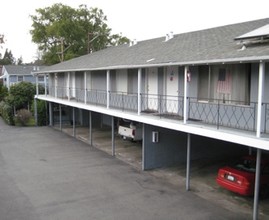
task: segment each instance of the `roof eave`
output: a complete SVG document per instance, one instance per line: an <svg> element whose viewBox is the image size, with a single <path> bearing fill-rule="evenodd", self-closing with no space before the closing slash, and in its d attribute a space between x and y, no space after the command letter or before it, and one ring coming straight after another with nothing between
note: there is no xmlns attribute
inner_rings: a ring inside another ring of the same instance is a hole
<svg viewBox="0 0 269 220"><path fill-rule="evenodd" d="M204 65L217 64L240 63L253 62L257 62L268 61L269 59L269 55L267 56L259 56L243 57L231 58L207 60L191 61L187 61L179 62L175 61L160 63L147 64L127 65L122 65L108 66L92 68L78 68L68 69L41 71L34 72L33 75L47 74L54 73L67 72L71 72L80 71L78 72L87 71L108 70L124 69L143 68L155 67L170 66L175 66L173 65L182 66L189 66Z"/></svg>

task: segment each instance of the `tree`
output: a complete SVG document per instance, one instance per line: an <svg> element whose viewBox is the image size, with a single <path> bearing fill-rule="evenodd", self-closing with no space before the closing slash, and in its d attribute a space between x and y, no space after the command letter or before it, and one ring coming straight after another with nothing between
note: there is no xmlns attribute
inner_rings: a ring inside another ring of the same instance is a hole
<svg viewBox="0 0 269 220"><path fill-rule="evenodd" d="M6 100L7 100L9 104L10 104L16 109L29 108L34 99L34 96L36 92L35 85L29 82L20 82L20 83L13 85L10 88L9 95Z"/></svg>
<svg viewBox="0 0 269 220"><path fill-rule="evenodd" d="M7 87L2 84L0 84L0 102L4 100L6 96L7 98L8 95L8 91Z"/></svg>
<svg viewBox="0 0 269 220"><path fill-rule="evenodd" d="M22 56L20 56L17 61L17 65L19 65L23 64L23 60Z"/></svg>
<svg viewBox="0 0 269 220"><path fill-rule="evenodd" d="M0 64L3 65L8 65L15 64L16 62L16 60L13 55L11 51L11 50L6 49L5 52L5 53L2 59L0 59Z"/></svg>
<svg viewBox="0 0 269 220"><path fill-rule="evenodd" d="M43 57L42 57L46 64L53 64L89 53L90 52L99 50L111 45L120 44L129 42L128 38L117 35L111 35L111 30L106 23L107 19L102 10L95 8L89 8L85 5L80 5L78 9L75 9L59 3L45 8L36 10L37 15L31 15L33 29L30 32L32 36L32 41L38 44L39 50L43 52Z"/></svg>

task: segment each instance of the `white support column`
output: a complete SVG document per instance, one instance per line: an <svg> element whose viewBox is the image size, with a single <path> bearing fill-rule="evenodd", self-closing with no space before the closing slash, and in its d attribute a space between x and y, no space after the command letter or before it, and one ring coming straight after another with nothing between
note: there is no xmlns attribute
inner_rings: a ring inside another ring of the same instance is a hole
<svg viewBox="0 0 269 220"><path fill-rule="evenodd" d="M87 73L85 70L84 75L84 103L87 104Z"/></svg>
<svg viewBox="0 0 269 220"><path fill-rule="evenodd" d="M36 78L36 94L34 98L34 111L35 121L35 125L38 126L38 121L37 106L37 98L39 94L38 80L38 76L36 76L35 80Z"/></svg>
<svg viewBox="0 0 269 220"><path fill-rule="evenodd" d="M67 88L65 89L67 89L67 93L68 101L70 101L70 72L68 72L67 84Z"/></svg>
<svg viewBox="0 0 269 220"><path fill-rule="evenodd" d="M186 124L187 124L188 110L188 79L187 81L189 68L188 66L185 66L184 71L184 109L183 116L184 114L183 123Z"/></svg>
<svg viewBox="0 0 269 220"><path fill-rule="evenodd" d="M191 134L188 133L187 136L187 157L186 172L186 190L189 191L190 189L190 160L191 144Z"/></svg>
<svg viewBox="0 0 269 220"><path fill-rule="evenodd" d="M107 74L106 72L107 78L106 76L107 82L106 81L107 90L106 88L107 92L106 90L107 94L107 109L109 109L110 103L110 70L107 70Z"/></svg>
<svg viewBox="0 0 269 220"><path fill-rule="evenodd" d="M45 73L44 77L45 87L45 96L47 96L47 75Z"/></svg>
<svg viewBox="0 0 269 220"><path fill-rule="evenodd" d="M57 73L53 74L55 75L54 80L55 78L55 97L56 99L58 95L57 94L58 82L58 78Z"/></svg>
<svg viewBox="0 0 269 220"><path fill-rule="evenodd" d="M36 82L36 97L38 97L39 93L39 86L38 81L38 77L37 74L35 78Z"/></svg>
<svg viewBox="0 0 269 220"><path fill-rule="evenodd" d="M265 63L261 61L259 65L259 79L258 88L258 92L257 115L257 120L256 137L258 137L259 138L261 133L262 119L263 121L262 112L262 107L264 92L264 86L265 68Z"/></svg>
<svg viewBox="0 0 269 220"><path fill-rule="evenodd" d="M142 114L141 113L141 97L142 89L141 91L142 87L141 85L142 81L142 70L140 67L138 70L138 91L137 93L138 97L137 101L138 105L138 115Z"/></svg>
<svg viewBox="0 0 269 220"><path fill-rule="evenodd" d="M264 92L264 88L265 68L265 64L262 60L259 65L259 74L258 93L257 113L257 120L256 137L260 139L262 123L263 118L262 109L263 100ZM258 218L259 195L260 181L260 173L261 153L261 149L257 149L256 162L255 184L254 198L253 211L253 220L257 220Z"/></svg>

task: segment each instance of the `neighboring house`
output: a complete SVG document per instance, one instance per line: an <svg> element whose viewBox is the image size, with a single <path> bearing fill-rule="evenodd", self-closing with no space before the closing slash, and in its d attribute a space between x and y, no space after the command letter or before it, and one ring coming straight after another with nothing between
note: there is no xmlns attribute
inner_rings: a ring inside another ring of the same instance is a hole
<svg viewBox="0 0 269 220"><path fill-rule="evenodd" d="M269 67L269 18L175 35L170 34L164 37L112 47L42 69L35 74L48 74L50 84L48 93L37 98L49 102L50 118L50 125L54 124L58 119L61 127L63 116L71 119L74 133L77 125L89 127L90 133L93 127L102 123L110 126L112 133L112 150L115 146L114 139L114 120L120 118L143 124L142 161L142 170L171 165L184 161L190 162L190 154L185 154L193 145L192 158L198 157L200 152L210 143L216 148L223 143L241 145L248 151L249 147L258 151L257 156L258 162L262 151L269 152L269 95ZM203 141L195 141L197 137L204 137ZM59 110L56 115L53 109Z"/></svg>
<svg viewBox="0 0 269 220"><path fill-rule="evenodd" d="M28 65L4 65L2 69L2 74L1 78L3 79L3 85L7 87L9 90L10 86L23 81L34 83L36 83L36 79L34 75L33 76L33 72L39 71L42 68L38 66ZM39 84L44 86L45 84L45 78L43 75L39 75L41 76L38 76L38 82Z"/></svg>

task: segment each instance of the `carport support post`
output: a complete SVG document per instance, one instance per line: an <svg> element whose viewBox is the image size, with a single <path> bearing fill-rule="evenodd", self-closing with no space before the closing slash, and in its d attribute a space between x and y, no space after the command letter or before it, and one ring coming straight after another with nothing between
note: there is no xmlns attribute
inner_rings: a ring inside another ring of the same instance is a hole
<svg viewBox="0 0 269 220"><path fill-rule="evenodd" d="M191 136L188 132L187 137L187 158L186 173L186 190L189 191L190 189L190 160L191 144Z"/></svg>
<svg viewBox="0 0 269 220"><path fill-rule="evenodd" d="M49 125L52 126L53 126L53 117L52 104L53 103L49 102Z"/></svg>
<svg viewBox="0 0 269 220"><path fill-rule="evenodd" d="M62 108L60 103L59 106L59 113L60 127L60 131L62 131Z"/></svg>
<svg viewBox="0 0 269 220"><path fill-rule="evenodd" d="M37 106L37 97L35 97L34 100L34 108L35 122L35 126L38 126L38 119Z"/></svg>
<svg viewBox="0 0 269 220"><path fill-rule="evenodd" d="M112 156L115 156L115 130L114 126L115 128L114 123L114 117L112 116L111 124L112 122L111 127L112 125Z"/></svg>
<svg viewBox="0 0 269 220"><path fill-rule="evenodd" d="M253 216L253 220L257 220L258 218L258 209L259 195L260 179L260 170L261 154L261 149L257 149L256 163L256 167L255 182L255 186L254 199Z"/></svg>
<svg viewBox="0 0 269 220"><path fill-rule="evenodd" d="M256 137L259 138L260 138L262 123L262 105L264 93L264 86L265 68L265 64L262 60L259 64L259 76L258 91L257 116L257 120ZM255 182L254 200L253 209L253 220L257 220L258 218L258 205L259 201L260 173L261 152L261 150L259 149L257 149L256 167Z"/></svg>
<svg viewBox="0 0 269 220"><path fill-rule="evenodd" d="M92 113L93 112L89 111L89 143L92 147Z"/></svg>
<svg viewBox="0 0 269 220"><path fill-rule="evenodd" d="M73 106L73 137L77 136L76 135L76 128L75 123L76 125L75 116L75 109Z"/></svg>

